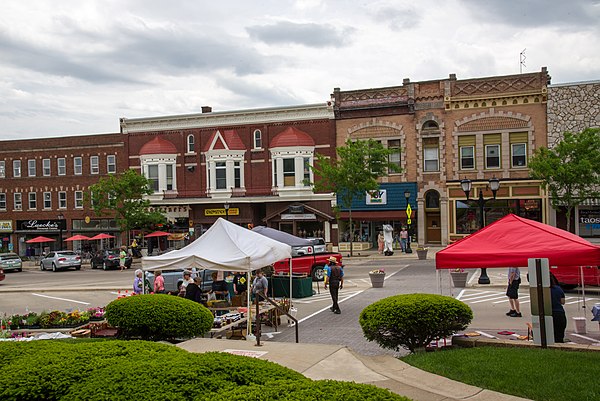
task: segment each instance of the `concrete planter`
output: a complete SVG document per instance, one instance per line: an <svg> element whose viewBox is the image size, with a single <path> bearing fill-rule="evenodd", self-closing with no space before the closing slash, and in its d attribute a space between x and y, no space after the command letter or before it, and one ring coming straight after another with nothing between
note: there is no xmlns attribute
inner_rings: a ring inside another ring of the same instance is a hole
<svg viewBox="0 0 600 401"><path fill-rule="evenodd" d="M373 289L374 288L382 288L384 283L385 275L385 273L379 273L375 274L371 273L369 274Z"/></svg>
<svg viewBox="0 0 600 401"><path fill-rule="evenodd" d="M453 284L454 287L461 288L465 288L466 286L468 273L466 272L450 272Z"/></svg>
<svg viewBox="0 0 600 401"><path fill-rule="evenodd" d="M419 260L426 260L427 258L427 254L428 250L426 249L418 249L416 250L417 254Z"/></svg>

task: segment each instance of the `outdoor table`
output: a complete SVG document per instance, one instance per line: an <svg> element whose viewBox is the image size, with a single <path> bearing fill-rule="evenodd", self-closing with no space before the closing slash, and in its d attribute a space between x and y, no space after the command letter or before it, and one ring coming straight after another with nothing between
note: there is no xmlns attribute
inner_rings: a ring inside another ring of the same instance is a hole
<svg viewBox="0 0 600 401"><path fill-rule="evenodd" d="M246 312L243 317L236 321L222 326L218 328L212 328L210 331L210 338L223 333L230 329L236 328L243 323L247 323L248 319L247 320L248 313ZM222 311L237 311L238 307L213 308L208 308L211 312ZM271 305L260 305L260 314L267 313L275 308ZM253 318L255 318L254 314L255 312L253 309Z"/></svg>

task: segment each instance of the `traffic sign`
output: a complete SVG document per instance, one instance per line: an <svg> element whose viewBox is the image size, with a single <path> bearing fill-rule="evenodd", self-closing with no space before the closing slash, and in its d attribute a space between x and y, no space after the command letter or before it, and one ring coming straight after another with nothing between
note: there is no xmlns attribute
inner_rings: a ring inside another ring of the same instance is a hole
<svg viewBox="0 0 600 401"><path fill-rule="evenodd" d="M406 213L409 220L411 218L412 210L410 204L407 204L406 211Z"/></svg>
<svg viewBox="0 0 600 401"><path fill-rule="evenodd" d="M410 225L411 225L411 220L409 217L407 220L407 224Z"/></svg>

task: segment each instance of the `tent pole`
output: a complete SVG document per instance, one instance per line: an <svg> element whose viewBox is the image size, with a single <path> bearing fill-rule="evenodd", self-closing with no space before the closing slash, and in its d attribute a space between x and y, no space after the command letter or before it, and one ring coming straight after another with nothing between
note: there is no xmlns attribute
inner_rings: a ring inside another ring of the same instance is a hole
<svg viewBox="0 0 600 401"><path fill-rule="evenodd" d="M585 313L586 305L585 286L583 268L583 266L580 266L580 275L582 291L583 301L583 305L582 307L584 310Z"/></svg>
<svg viewBox="0 0 600 401"><path fill-rule="evenodd" d="M439 270L436 269L436 289L439 294L442 295L441 289L440 282Z"/></svg>
<svg viewBox="0 0 600 401"><path fill-rule="evenodd" d="M289 261L289 306L291 309L292 305L292 259L290 256Z"/></svg>
<svg viewBox="0 0 600 401"><path fill-rule="evenodd" d="M247 330L246 339L251 332L251 323L252 323L250 314L251 308L250 299L251 285L250 278L251 280L250 271L246 271L247 279L247 286L246 284L247 290Z"/></svg>

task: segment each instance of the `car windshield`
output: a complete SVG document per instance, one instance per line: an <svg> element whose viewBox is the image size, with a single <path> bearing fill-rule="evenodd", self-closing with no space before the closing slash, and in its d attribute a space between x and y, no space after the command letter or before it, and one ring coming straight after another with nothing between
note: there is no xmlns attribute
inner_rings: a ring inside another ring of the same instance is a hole
<svg viewBox="0 0 600 401"><path fill-rule="evenodd" d="M57 252L57 255L66 256L75 256L76 254L75 252L71 251L66 251L62 252Z"/></svg>
<svg viewBox="0 0 600 401"><path fill-rule="evenodd" d="M7 255L2 255L0 256L0 260L11 260L20 259L18 255L14 254L5 254Z"/></svg>

